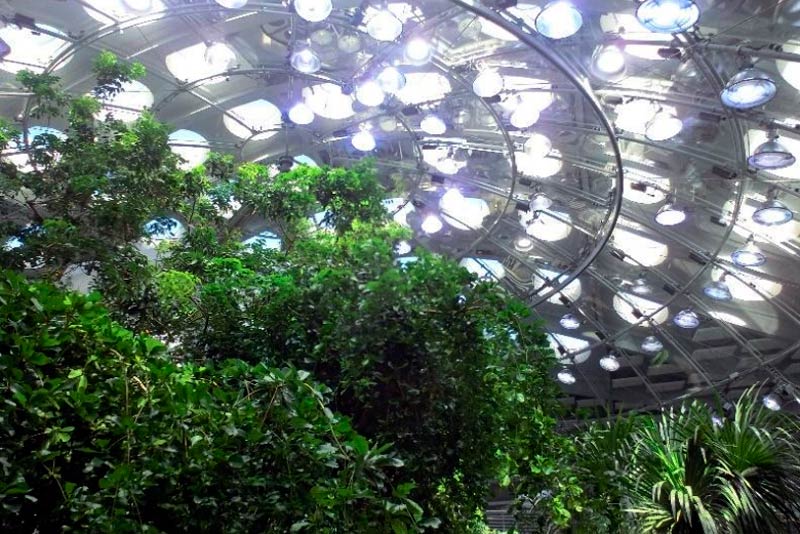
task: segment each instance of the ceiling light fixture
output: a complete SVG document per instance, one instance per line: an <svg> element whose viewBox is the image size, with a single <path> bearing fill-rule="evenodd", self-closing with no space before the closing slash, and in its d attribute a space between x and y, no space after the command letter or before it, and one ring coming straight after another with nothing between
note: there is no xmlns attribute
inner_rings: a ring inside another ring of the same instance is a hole
<svg viewBox="0 0 800 534"><path fill-rule="evenodd" d="M738 249L731 254L731 259L736 266L743 267L757 267L766 264L766 257L760 249L755 245L753 235L748 240L743 248Z"/></svg>
<svg viewBox="0 0 800 534"><path fill-rule="evenodd" d="M387 93L394 94L398 92L404 88L406 84L406 77L395 67L391 66L387 66L379 73L376 79L382 90Z"/></svg>
<svg viewBox="0 0 800 534"><path fill-rule="evenodd" d="M378 41L387 42L396 40L402 32L403 28L403 24L392 12L387 9L382 9L369 19L366 26L368 34L374 39Z"/></svg>
<svg viewBox="0 0 800 534"><path fill-rule="evenodd" d="M215 0L217 4L223 7L231 9L236 9L244 7L247 4L248 0Z"/></svg>
<svg viewBox="0 0 800 534"><path fill-rule="evenodd" d="M713 281L704 287L703 291L706 296L714 300L721 301L731 301L733 298L729 287L724 281L724 275L719 281Z"/></svg>
<svg viewBox="0 0 800 534"><path fill-rule="evenodd" d="M406 45L404 51L404 57L407 62L413 65L420 66L431 61L433 54L433 48L429 42L422 38L417 37L410 40Z"/></svg>
<svg viewBox="0 0 800 534"><path fill-rule="evenodd" d="M654 354L659 352L663 350L664 346L662 342L654 335L649 336L645 337L641 344L641 349L645 352L650 354Z"/></svg>
<svg viewBox="0 0 800 534"><path fill-rule="evenodd" d="M557 380L563 384L567 385L571 385L576 382L576 378L572 372L566 368L562 368L557 374Z"/></svg>
<svg viewBox="0 0 800 534"><path fill-rule="evenodd" d="M497 95L503 90L504 84L504 80L497 70L492 68L486 68L481 71L475 79L473 83L473 90L476 95L483 98L490 98Z"/></svg>
<svg viewBox="0 0 800 534"><path fill-rule="evenodd" d="M561 0L547 4L539 13L536 17L534 24L536 31L542 35L551 39L561 39L569 37L577 33L583 23L582 15L578 9L568 1Z"/></svg>
<svg viewBox="0 0 800 534"><path fill-rule="evenodd" d="M351 142L353 147L362 152L368 152L373 150L376 146L376 142L371 132L366 129L362 129L351 137Z"/></svg>
<svg viewBox="0 0 800 534"><path fill-rule="evenodd" d="M605 45L597 48L592 59L592 70L595 75L604 79L612 80L624 74L626 67L625 55L620 47L616 45Z"/></svg>
<svg viewBox="0 0 800 534"><path fill-rule="evenodd" d="M303 19L310 22L320 22L326 19L332 11L332 4L331 0L294 0L293 4L295 12Z"/></svg>
<svg viewBox="0 0 800 534"><path fill-rule="evenodd" d="M292 67L299 72L306 74L313 74L320 70L321 66L321 61L314 51L309 47L305 45L302 45L295 48L290 57L290 63Z"/></svg>
<svg viewBox="0 0 800 534"><path fill-rule="evenodd" d="M777 411L781 410L781 399L777 394L773 393L769 393L762 398L762 402L765 408L772 411Z"/></svg>
<svg viewBox="0 0 800 534"><path fill-rule="evenodd" d="M421 121L420 128L426 133L433 135L441 135L445 133L447 129L447 126L441 118L433 114L426 115Z"/></svg>
<svg viewBox="0 0 800 534"><path fill-rule="evenodd" d="M645 135L649 140L658 142L667 140L672 138L679 134L683 127L683 123L674 113L664 110L659 110L646 125Z"/></svg>
<svg viewBox="0 0 800 534"><path fill-rule="evenodd" d="M636 11L636 16L641 24L651 31L659 33L678 33L685 32L696 24L700 16L700 9L694 1L690 0L646 0L639 5Z"/></svg>
<svg viewBox="0 0 800 534"><path fill-rule="evenodd" d="M440 218L435 215L431 214L431 215L426 216L421 225L422 231L429 235L434 234L438 232L443 228L443 224Z"/></svg>
<svg viewBox="0 0 800 534"><path fill-rule="evenodd" d="M534 245L533 240L529 238L524 236L520 236L515 240L514 245L515 249L521 252L527 252L533 249Z"/></svg>
<svg viewBox="0 0 800 534"><path fill-rule="evenodd" d="M722 103L731 108L739 110L751 109L765 104L774 98L778 89L775 82L768 74L761 70L753 67L749 67L740 71L729 80L720 95Z"/></svg>
<svg viewBox="0 0 800 534"><path fill-rule="evenodd" d="M529 204L530 210L534 212L539 211L543 211L548 209L552 207L553 203L552 199L543 193L537 192L532 195Z"/></svg>
<svg viewBox="0 0 800 534"><path fill-rule="evenodd" d="M608 372L612 372L617 371L620 367L620 363L618 359L614 353L611 352L599 359L599 363L601 368Z"/></svg>
<svg viewBox="0 0 800 534"><path fill-rule="evenodd" d="M381 88L379 83L373 80L367 80L359 85L356 89L356 98L359 102L368 107L373 107L382 104L385 98L385 94Z"/></svg>
<svg viewBox="0 0 800 534"><path fill-rule="evenodd" d="M678 207L668 198L666 203L659 209L655 216L655 221L662 226L673 226L684 222L686 218L686 214L684 210Z"/></svg>
<svg viewBox="0 0 800 534"><path fill-rule="evenodd" d="M575 315L571 313L567 313L561 317L559 322L561 326L565 329L569 330L573 330L577 329L581 326L581 322L579 318Z"/></svg>
<svg viewBox="0 0 800 534"><path fill-rule="evenodd" d="M769 199L762 204L752 215L752 220L756 223L763 226L777 226L785 224L793 220L794 214L785 204L775 199Z"/></svg>
<svg viewBox="0 0 800 534"><path fill-rule="evenodd" d="M345 32L340 35L337 41L337 46L339 50L347 54L353 54L361 50L362 45L361 38L356 32Z"/></svg>
<svg viewBox="0 0 800 534"><path fill-rule="evenodd" d="M768 133L768 140L764 143L758 146L753 153L747 160L749 165L754 168L760 170L771 170L782 169L794 165L796 161L795 157L790 151L777 141L778 137L776 130L772 127Z"/></svg>
<svg viewBox="0 0 800 534"><path fill-rule="evenodd" d="M289 120L295 124L302 125L307 125L313 122L315 115L312 109L308 105L303 102L298 102L289 110L288 114Z"/></svg>
<svg viewBox="0 0 800 534"><path fill-rule="evenodd" d="M700 323L700 319L696 312L690 309L685 309L678 312L673 319L673 323L677 326L684 329L693 329L698 327Z"/></svg>

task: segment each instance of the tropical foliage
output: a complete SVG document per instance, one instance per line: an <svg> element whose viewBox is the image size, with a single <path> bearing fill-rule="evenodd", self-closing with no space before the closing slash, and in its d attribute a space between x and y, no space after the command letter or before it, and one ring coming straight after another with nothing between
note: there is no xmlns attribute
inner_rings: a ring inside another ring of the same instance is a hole
<svg viewBox="0 0 800 534"><path fill-rule="evenodd" d="M609 423L595 424L579 437L578 474L585 483L587 508L577 519L580 528L613 532L714 533L782 533L800 527L800 505L793 497L800 489L800 428L794 416L769 410L762 405L756 390L750 390L736 402L724 416L720 416L707 405L697 401L667 410L656 416L629 416Z"/></svg>
<svg viewBox="0 0 800 534"><path fill-rule="evenodd" d="M394 252L397 242L410 236L387 217L378 175L368 160L349 169L301 166L281 172L257 163L236 164L230 156L212 154L204 164L186 173L167 145L168 129L146 114L131 124L97 116L102 99L144 71L105 54L94 64L99 85L92 98L64 94L54 76L25 73L19 79L33 94L38 117L62 116L68 121L65 140L45 135L21 142L30 149L32 170L24 172L5 161L0 169L0 201L6 232L17 244L0 253L0 261L30 277L62 282L65 270L82 268L99 294L85 298L7 276L4 310L15 326L3 339L3 386L13 397L4 409L13 433L4 436L3 449L26 460L6 469L8 480L0 491L6 524L19 521L43 531L61 526L79 531L136 529L221 531L404 532L432 528L455 533L481 531L479 514L493 481L533 495L547 489L551 497L541 503L556 524L567 524L581 494L577 479L561 469L569 441L556 433L556 388L548 374L554 358L525 305L446 259L417 250L417 261L398 266ZM184 236L163 241L151 257L143 254L149 234L177 224L184 226ZM281 242L281 250L243 242L256 229L270 228ZM9 143L16 133L6 124L2 139ZM313 213L323 213L316 224L308 221Z"/></svg>
<svg viewBox="0 0 800 534"><path fill-rule="evenodd" d="M4 532L158 532L406 532L421 519L421 508L408 498L412 483L388 483L403 463L387 445L377 446L355 432L348 420L329 411L329 389L310 380L307 372L232 359L219 360L212 365L174 362L160 341L131 333L113 322L98 302L99 295L70 294L45 283L30 283L8 272L0 284L0 381L8 396L0 407L0 529Z"/></svg>

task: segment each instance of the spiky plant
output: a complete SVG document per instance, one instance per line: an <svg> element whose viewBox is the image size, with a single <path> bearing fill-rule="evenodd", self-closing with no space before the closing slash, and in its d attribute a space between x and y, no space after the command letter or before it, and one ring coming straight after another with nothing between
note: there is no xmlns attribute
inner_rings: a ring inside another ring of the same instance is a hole
<svg viewBox="0 0 800 534"><path fill-rule="evenodd" d="M800 527L800 503L796 498L800 493L800 448L798 426L796 419L781 412L774 412L764 408L755 391L750 391L737 402L731 418L705 436L706 446L713 456L716 482L719 490L719 509L730 532L786 532L790 525Z"/></svg>
<svg viewBox="0 0 800 534"><path fill-rule="evenodd" d="M716 425L712 423L710 410L706 405L696 402L666 411L657 418L647 419L631 436L633 451L630 464L622 476L622 483L631 502L626 510L635 517L639 531L673 533L784 533L800 526L800 504L795 498L800 488L800 428L793 416L771 412L760 404L758 391L750 389L738 400L730 417Z"/></svg>

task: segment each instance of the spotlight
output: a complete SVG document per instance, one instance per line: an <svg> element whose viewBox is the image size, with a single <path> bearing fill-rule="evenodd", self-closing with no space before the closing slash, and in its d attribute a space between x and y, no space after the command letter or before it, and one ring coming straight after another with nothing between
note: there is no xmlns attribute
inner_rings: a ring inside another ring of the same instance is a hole
<svg viewBox="0 0 800 534"><path fill-rule="evenodd" d="M681 132L683 125L682 121L672 113L667 111L661 110L647 123L645 135L650 141L664 141L676 136Z"/></svg>
<svg viewBox="0 0 800 534"><path fill-rule="evenodd" d="M751 237L743 248L738 249L731 254L731 259L736 266L743 267L757 267L766 263L766 257L754 243L752 237Z"/></svg>
<svg viewBox="0 0 800 534"><path fill-rule="evenodd" d="M592 59L592 64L593 72L598 76L605 79L612 79L620 76L625 72L626 66L624 53L620 47L615 45L608 45L600 47L596 50Z"/></svg>
<svg viewBox="0 0 800 534"><path fill-rule="evenodd" d="M356 32L347 32L340 35L337 42L337 46L339 50L347 54L354 54L360 50L362 46L361 38Z"/></svg>
<svg viewBox="0 0 800 534"><path fill-rule="evenodd" d="M536 17L534 24L536 31L542 35L551 39L561 39L572 36L581 28L583 21L580 11L567 1L560 0L548 4L542 9Z"/></svg>
<svg viewBox="0 0 800 534"><path fill-rule="evenodd" d="M655 217L655 221L662 226L673 226L681 223L686 219L686 215L685 211L677 207L673 203L669 201L659 209Z"/></svg>
<svg viewBox="0 0 800 534"><path fill-rule="evenodd" d="M752 220L759 225L768 226L776 226L785 224L789 222L793 219L793 213L786 205L779 201L774 199L765 201L752 215Z"/></svg>
<svg viewBox="0 0 800 534"><path fill-rule="evenodd" d="M248 0L215 0L217 4L223 7L233 9L242 8L247 4Z"/></svg>
<svg viewBox="0 0 800 534"><path fill-rule="evenodd" d="M732 301L732 295L728 286L723 280L720 280L709 283L703 290L705 295L710 298L719 301Z"/></svg>
<svg viewBox="0 0 800 534"><path fill-rule="evenodd" d="M413 65L419 66L428 63L431 59L433 55L433 47L425 39L419 38L414 38L406 44L404 52L404 57L407 62Z"/></svg>
<svg viewBox="0 0 800 534"><path fill-rule="evenodd" d="M530 211L534 212L539 211L543 211L549 209L553 203L552 199L543 193L539 192L533 194L530 200L529 207L530 205Z"/></svg>
<svg viewBox="0 0 800 534"><path fill-rule="evenodd" d="M288 114L289 119L294 123L300 125L307 125L314 121L315 116L311 108L303 102L296 103L289 111Z"/></svg>
<svg viewBox="0 0 800 534"><path fill-rule="evenodd" d="M685 32L696 24L700 16L700 10L693 0L646 0L639 5L636 11L636 16L643 26L654 32L661 33L678 33Z"/></svg>
<svg viewBox="0 0 800 534"><path fill-rule="evenodd" d="M321 66L321 62L318 56L307 46L301 46L293 51L290 58L290 63L293 68L299 72L306 74L312 74L320 70Z"/></svg>
<svg viewBox="0 0 800 534"><path fill-rule="evenodd" d="M398 92L404 88L406 84L406 79L402 72L401 72L396 68L392 66L385 67L378 75L377 78L378 83L383 91L387 93L394 94Z"/></svg>
<svg viewBox="0 0 800 534"><path fill-rule="evenodd" d="M402 22L392 13L387 9L382 9L375 14L367 23L367 32L372 38L378 41L387 42L396 40L402 32L403 28Z"/></svg>
<svg viewBox="0 0 800 534"><path fill-rule="evenodd" d="M428 215L423 221L421 225L421 229L427 234L434 234L438 232L442 229L443 225L442 221L435 215Z"/></svg>
<svg viewBox="0 0 800 534"><path fill-rule="evenodd" d="M676 314L673 319L673 323L677 326L684 329L693 329L698 327L700 323L700 319L696 312L689 309L685 309Z"/></svg>
<svg viewBox="0 0 800 534"><path fill-rule="evenodd" d="M559 322L561 326L565 329L570 330L574 330L580 327L581 323L580 319L574 314L569 313L562 316Z"/></svg>
<svg viewBox="0 0 800 534"><path fill-rule="evenodd" d="M367 130L361 130L351 137L352 146L356 149L362 152L368 152L373 150L376 146L376 142L372 134Z"/></svg>
<svg viewBox="0 0 800 534"><path fill-rule="evenodd" d="M571 385L576 382L576 378L570 370L566 368L562 368L557 374L557 380L562 383L566 385Z"/></svg>
<svg viewBox="0 0 800 534"><path fill-rule="evenodd" d="M778 137L774 130L769 132L767 141L756 148L752 155L748 157L748 164L752 167L759 170L769 170L780 169L792 166L796 161L795 156L787 149L783 145L777 141Z"/></svg>
<svg viewBox="0 0 800 534"><path fill-rule="evenodd" d="M515 249L521 252L527 252L533 249L535 243L530 238L523 236L516 238L514 243Z"/></svg>
<svg viewBox="0 0 800 534"><path fill-rule="evenodd" d="M772 411L777 411L781 410L781 399L777 394L773 393L769 393L762 398L762 402L765 408Z"/></svg>
<svg viewBox="0 0 800 534"><path fill-rule="evenodd" d="M740 71L729 80L720 95L723 104L734 109L743 110L754 108L765 104L774 98L777 91L777 86L774 80L762 70L750 67Z"/></svg>
<svg viewBox="0 0 800 534"><path fill-rule="evenodd" d="M358 86L355 92L357 101L368 107L372 107L380 105L385 100L385 95L378 82L371 80L367 80Z"/></svg>
<svg viewBox="0 0 800 534"><path fill-rule="evenodd" d="M504 84L503 77L494 69L488 68L481 71L475 79L473 83L473 90L476 95L483 98L489 98L497 95L502 91Z"/></svg>
<svg viewBox="0 0 800 534"><path fill-rule="evenodd" d="M652 335L645 337L641 344L641 350L647 353L653 354L657 353L663 350L664 346L662 342L656 337Z"/></svg>
<svg viewBox="0 0 800 534"><path fill-rule="evenodd" d="M617 371L620 367L620 363L618 359L614 353L609 353L605 356L599 360L600 367L606 371L611 372Z"/></svg>
<svg viewBox="0 0 800 534"><path fill-rule="evenodd" d="M329 16L332 10L332 4L331 0L294 0L293 4L296 13L303 19L310 22L321 22Z"/></svg>

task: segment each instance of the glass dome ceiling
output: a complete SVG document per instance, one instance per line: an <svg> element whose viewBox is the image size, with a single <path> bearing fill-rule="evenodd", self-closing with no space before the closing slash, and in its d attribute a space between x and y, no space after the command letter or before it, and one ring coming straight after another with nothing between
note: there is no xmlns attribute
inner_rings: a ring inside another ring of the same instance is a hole
<svg viewBox="0 0 800 534"><path fill-rule="evenodd" d="M735 393L759 380L795 384L800 376L800 288L796 280L800 249L800 161L778 170L750 169L747 158L775 131L786 149L800 155L800 0L764 4L756 0L696 0L700 20L681 34L659 33L637 20L637 3L627 0L572 0L581 18L580 28L547 28L548 39L535 29L545 1L490 2L443 0L388 2L389 25L403 24L398 39L379 40L394 28L380 26L377 1L333 0L333 11L319 23L300 18L290 4L277 0L251 0L232 10L213 0L83 1L79 3L42 0L8 0L0 36L12 49L0 64L1 115L18 119L24 131L43 127L64 130L64 124L39 124L25 113L27 95L21 93L13 74L25 67L56 73L76 95L90 90L90 60L103 49L146 65L148 76L108 106L133 116L147 106L176 132L172 142L178 150L230 152L243 161L274 161L283 154L304 155L319 163L346 165L373 155L386 184L402 184L402 198L396 189L389 210L416 232L411 247L423 246L451 256L483 276L490 276L529 303L536 317L544 320L552 346L575 380L563 385L565 403L574 407L622 409L657 407L691 394ZM743 110L723 105L719 95L735 74L752 65L775 83L775 95L764 104ZM306 75L289 68L289 54L296 44L308 44L321 61L320 71ZM370 107L356 99L356 86L375 79L384 95L382 104ZM795 215L783 224L761 224L756 212L777 202ZM310 124L296 125L287 120L288 110L301 101L315 114ZM750 266L734 263L735 251L757 249L767 260ZM684 215L681 223L666 227L655 220L666 204ZM352 137L363 130L374 137L375 149L365 153L353 148ZM673 317L687 309L700 321L696 328L678 328ZM491 96L478 97L473 82L483 72L492 83ZM706 288L721 281L732 298L710 299ZM425 57L408 57L406 43L428 42ZM422 119L432 115L445 123L431 134L422 129ZM530 200L537 193L552 201L547 209L531 211ZM599 363L612 350L620 368L609 373ZM580 320L568 333L559 321L568 313ZM421 224L434 215L442 229L426 233ZM403 76L377 77L387 67L395 67ZM271 235L268 228L249 228L250 235Z"/></svg>

